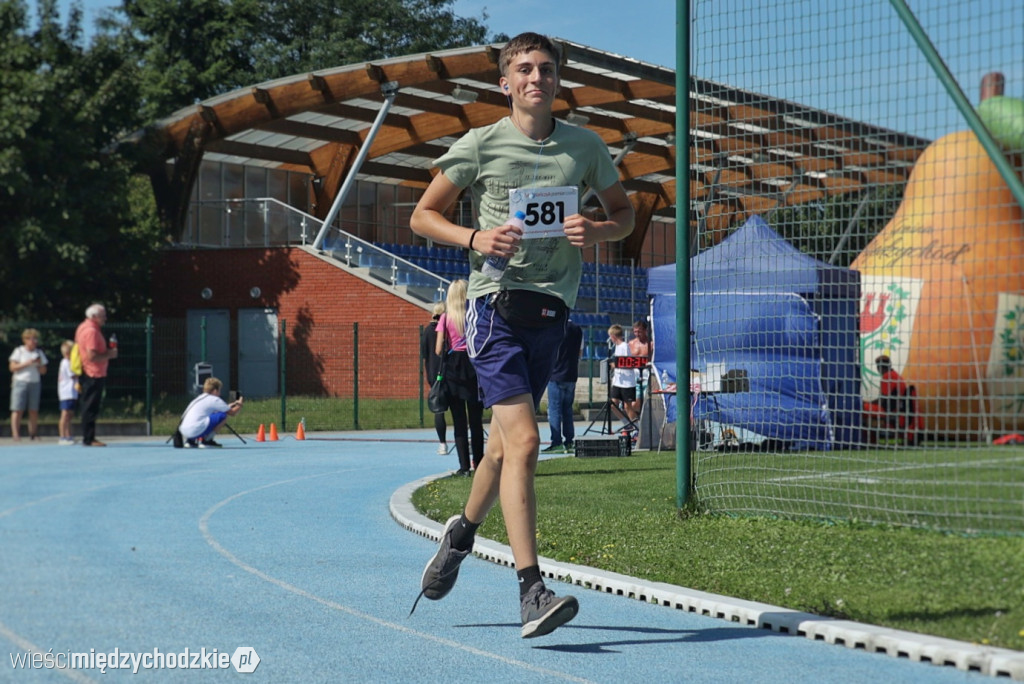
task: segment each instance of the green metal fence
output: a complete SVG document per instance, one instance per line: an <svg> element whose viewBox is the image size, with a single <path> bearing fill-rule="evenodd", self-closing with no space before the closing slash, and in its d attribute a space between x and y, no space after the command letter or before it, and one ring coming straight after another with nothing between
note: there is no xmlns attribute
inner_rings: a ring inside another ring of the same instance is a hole
<svg viewBox="0 0 1024 684"><path fill-rule="evenodd" d="M427 382L421 369L420 342L423 326L368 325L364 323L310 324L297 325L281 319L278 339L288 341L278 345L276 367L278 392L268 396L245 395L245 410L231 421L235 430L255 433L260 425L275 425L279 433L294 432L300 420L308 431L418 428L434 424L426 405ZM202 360L202 353L189 354L186 319L149 318L136 322L110 322L102 328L105 335L117 334L120 357L110 363L101 421L144 423L152 434L170 434L193 394L195 360ZM58 416L57 379L61 341L73 338L78 322L11 322L0 326L0 340L9 351L21 344L21 331L30 327L40 331L40 346L49 360L48 371L43 378L42 421L55 423ZM226 376L215 367L211 370L235 391L246 388L246 378L240 378L237 362ZM580 381L584 404L594 400L596 379ZM589 359L580 364L584 376L598 373L596 361ZM202 327L198 336L200 349L214 346L216 340L207 340ZM588 339L605 339L605 330L598 325ZM231 341L230 349L237 356L237 341ZM5 364L3 371L9 384L10 374Z"/></svg>
<svg viewBox="0 0 1024 684"><path fill-rule="evenodd" d="M957 531L1021 532L1020 500L1024 471L1021 449L1008 444L1024 433L1024 82L1021 66L1024 5L1006 0L983 2L876 0L844 2L717 0L682 4L690 75L688 140L692 153L683 160L690 181L695 282L718 269L730 268L746 276L716 285L713 301L695 287L690 330L699 331L690 363L707 387L712 365L750 375L750 389L718 397L713 411L697 409L692 491L703 508L718 512L846 519ZM795 289L796 261L788 272L743 239L755 217L823 271L852 273L859 289L854 315L842 317L853 334L842 336L811 315L806 338L795 335L794 321L752 305L778 293L810 312L838 289ZM902 403L892 413L875 410L887 385L884 365L903 376ZM808 366L776 360L808 350ZM833 372L842 358L848 385ZM812 409L802 418L794 396ZM815 430L826 436L804 449Z"/></svg>

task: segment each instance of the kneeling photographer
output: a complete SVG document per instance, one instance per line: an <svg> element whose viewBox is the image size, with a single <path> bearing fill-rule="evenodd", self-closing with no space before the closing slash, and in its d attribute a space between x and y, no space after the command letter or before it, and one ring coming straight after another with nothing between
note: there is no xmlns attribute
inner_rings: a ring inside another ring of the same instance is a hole
<svg viewBox="0 0 1024 684"><path fill-rule="evenodd" d="M184 448L194 448L221 447L222 445L214 440L214 435L230 416L235 416L241 411L244 401L241 395L237 400L229 404L220 397L222 382L213 376L204 381L203 391L187 408L183 416L179 430L184 440Z"/></svg>

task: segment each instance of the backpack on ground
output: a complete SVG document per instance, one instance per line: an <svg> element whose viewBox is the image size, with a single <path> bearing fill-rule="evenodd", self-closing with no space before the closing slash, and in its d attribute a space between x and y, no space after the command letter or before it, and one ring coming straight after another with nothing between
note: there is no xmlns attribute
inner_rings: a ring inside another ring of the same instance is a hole
<svg viewBox="0 0 1024 684"><path fill-rule="evenodd" d="M77 377L81 377L84 373L84 369L78 343L77 342L72 345L69 356L71 373Z"/></svg>
<svg viewBox="0 0 1024 684"><path fill-rule="evenodd" d="M201 393L193 399L182 413L181 416L181 420L175 430L171 437L174 448L184 448L185 444L185 441L180 430L181 421L183 421L190 408L205 395Z"/></svg>

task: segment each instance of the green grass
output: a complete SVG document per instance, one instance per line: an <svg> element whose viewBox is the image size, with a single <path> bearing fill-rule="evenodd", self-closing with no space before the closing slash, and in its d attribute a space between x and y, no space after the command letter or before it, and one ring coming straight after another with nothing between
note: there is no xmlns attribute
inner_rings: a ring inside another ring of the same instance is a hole
<svg viewBox="0 0 1024 684"><path fill-rule="evenodd" d="M920 529L818 520L790 520L765 517L713 515L699 510L677 511L675 495L675 453L641 453L625 459L553 459L540 462L536 482L538 502L538 546L540 555L637 577L843 619L1024 651L1024 588L1019 577L1024 564L1024 537L955 535ZM418 490L413 502L426 516L439 521L461 511L471 484L466 478L446 478ZM480 530L482 536L507 544L501 512L497 505Z"/></svg>
<svg viewBox="0 0 1024 684"><path fill-rule="evenodd" d="M771 512L793 517L864 519L869 521L945 531L1024 534L1021 502L1024 497L1024 449L1006 447L936 445L920 449L882 449L787 453L699 452L694 467L702 502L712 510L759 513Z"/></svg>

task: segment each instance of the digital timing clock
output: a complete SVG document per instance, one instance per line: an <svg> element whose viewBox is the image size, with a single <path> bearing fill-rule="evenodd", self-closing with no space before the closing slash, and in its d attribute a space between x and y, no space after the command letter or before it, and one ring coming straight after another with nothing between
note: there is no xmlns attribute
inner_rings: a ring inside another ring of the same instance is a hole
<svg viewBox="0 0 1024 684"><path fill-rule="evenodd" d="M640 369L644 368L648 365L649 359L643 356L615 356L615 367L621 369Z"/></svg>

